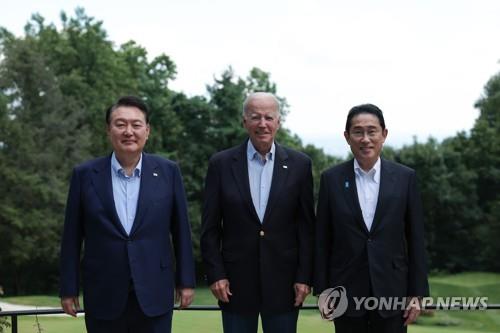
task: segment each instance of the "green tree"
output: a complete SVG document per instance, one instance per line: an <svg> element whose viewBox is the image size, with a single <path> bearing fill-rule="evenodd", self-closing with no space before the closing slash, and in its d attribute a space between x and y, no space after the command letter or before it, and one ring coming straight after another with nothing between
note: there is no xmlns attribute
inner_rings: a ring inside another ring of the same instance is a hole
<svg viewBox="0 0 500 333"><path fill-rule="evenodd" d="M467 168L463 157L460 151L461 142L468 139L463 135L446 140L441 144L431 138L425 143L415 143L410 146L404 147L396 154L396 160L415 169L419 180L424 210L427 246L431 268L448 271L462 271L468 269L481 269L476 259L479 253L477 225L481 215L475 194L476 174Z"/></svg>
<svg viewBox="0 0 500 333"><path fill-rule="evenodd" d="M3 180L1 190L4 196L0 204L0 217L2 229L1 256L1 266L6 268L7 274L15 283L15 291L22 291L22 285L26 284L32 270L44 270L48 267L53 267L57 257L56 245L59 235L59 215L64 209L66 177L67 170L72 160L88 142L89 137L83 130L79 139L74 136L75 128L79 121L79 115L71 110L75 100L65 97L51 67L47 65L47 59L40 51L40 41L34 36L28 35L24 40L17 40L4 31L2 35L2 50L5 58L0 67L0 86L3 115L1 139L3 143L0 153L0 176ZM43 287L55 281L31 281L33 285Z"/></svg>
<svg viewBox="0 0 500 333"><path fill-rule="evenodd" d="M104 110L119 96L130 94L141 96L150 107L152 132L145 150L173 159L179 163L183 172L198 264L200 260L198 245L204 178L209 157L216 152L241 143L247 136L242 124L242 104L249 92L262 91L277 93L277 85L271 81L271 74L254 67L245 78L237 77L230 67L206 87L209 95L188 97L169 88L170 82L176 78L176 64L165 54L149 60L145 49L131 41L117 47L108 39L102 23L87 15L80 7L71 18L61 13L62 28L58 29L52 24L46 24L42 16L35 14L26 26L24 35L18 38L4 29L0 29L0 179L0 270L4 285L10 294L53 291L57 284L59 243L62 226L69 177L72 167L88 159L110 153L110 148L105 132ZM319 172L338 161L312 145L304 146L299 137L283 126L278 135L278 142L307 153L312 157L315 177L319 180ZM282 123L289 110L285 97L278 96L282 104Z"/></svg>
<svg viewBox="0 0 500 333"><path fill-rule="evenodd" d="M480 112L479 116L475 123L470 135L470 144L464 152L469 166L477 173L477 194L480 206L484 214L480 222L483 230L481 235L485 242L481 249L484 255L485 261L485 268L491 270L500 271L500 264L496 258L500 252L500 217L500 101L500 73L498 73L489 80L485 86L483 96L477 101L476 106Z"/></svg>
<svg viewBox="0 0 500 333"><path fill-rule="evenodd" d="M209 102L213 107L212 117L210 117L210 122L206 125L210 127L209 139L213 140L214 152L226 149L237 144L241 143L246 136L246 132L242 126L242 105L246 95L246 84L243 79L235 77L234 71L230 68L223 72L220 78L216 78L214 83L210 86L206 86L210 97Z"/></svg>
<svg viewBox="0 0 500 333"><path fill-rule="evenodd" d="M102 27L102 22L97 22L78 8L73 19L62 14L63 29L59 32L53 24L46 25L42 16L34 15L26 26L24 37L17 38L3 28L0 34L0 173L1 181L0 216L0 265L6 288L11 289L13 294L31 290L43 291L54 287L57 281L57 272L59 243L69 175L73 166L93 157L109 153L110 149L105 133L104 111L119 95L136 94L147 100L152 107L152 116L158 124L151 141L150 147L157 152L168 151L166 146L178 141L172 138L180 126L169 107L171 94L167 87L168 81L175 76L175 65L167 56L161 55L149 62L143 49L131 42L115 50Z"/></svg>

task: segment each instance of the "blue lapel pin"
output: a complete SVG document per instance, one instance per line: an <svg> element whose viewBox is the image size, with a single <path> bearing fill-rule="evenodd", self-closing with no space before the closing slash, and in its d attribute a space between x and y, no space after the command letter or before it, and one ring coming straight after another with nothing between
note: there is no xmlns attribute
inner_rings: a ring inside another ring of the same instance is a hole
<svg viewBox="0 0 500 333"><path fill-rule="evenodd" d="M155 172L153 172L153 176L156 177L159 175Z"/></svg>
<svg viewBox="0 0 500 333"><path fill-rule="evenodd" d="M287 165L283 165L283 168L286 169L288 168Z"/></svg>
<svg viewBox="0 0 500 333"><path fill-rule="evenodd" d="M349 188L349 181L345 181L345 187L346 189Z"/></svg>

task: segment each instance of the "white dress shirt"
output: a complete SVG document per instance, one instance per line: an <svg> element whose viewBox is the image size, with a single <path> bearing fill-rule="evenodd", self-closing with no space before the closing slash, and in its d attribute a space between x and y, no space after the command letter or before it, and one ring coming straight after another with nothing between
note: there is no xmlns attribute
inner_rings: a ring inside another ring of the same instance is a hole
<svg viewBox="0 0 500 333"><path fill-rule="evenodd" d="M381 162L379 157L372 169L366 172L362 169L356 159L354 159L354 166L355 176L358 198L364 221L369 231L372 225L377 204L380 184L380 168Z"/></svg>

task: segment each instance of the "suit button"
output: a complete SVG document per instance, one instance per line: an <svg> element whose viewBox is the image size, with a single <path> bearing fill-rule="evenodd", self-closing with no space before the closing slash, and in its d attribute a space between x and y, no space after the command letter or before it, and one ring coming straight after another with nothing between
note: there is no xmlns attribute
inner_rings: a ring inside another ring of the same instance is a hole
<svg viewBox="0 0 500 333"><path fill-rule="evenodd" d="M373 239L369 238L368 237L367 242L371 242L372 240Z"/></svg>
<svg viewBox="0 0 500 333"><path fill-rule="evenodd" d="M261 230L259 234L262 238L265 234L263 230Z"/></svg>

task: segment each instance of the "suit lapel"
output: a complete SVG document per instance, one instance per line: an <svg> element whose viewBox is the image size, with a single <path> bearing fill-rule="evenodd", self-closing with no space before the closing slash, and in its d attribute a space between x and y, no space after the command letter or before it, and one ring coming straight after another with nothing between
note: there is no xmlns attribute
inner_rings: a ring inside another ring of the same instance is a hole
<svg viewBox="0 0 500 333"><path fill-rule="evenodd" d="M379 192L376 209L371 229L372 234L381 223L381 218L384 214L389 200L389 194L393 192L393 186L395 185L395 181L394 172L390 165L385 160L381 159L381 172Z"/></svg>
<svg viewBox="0 0 500 333"><path fill-rule="evenodd" d="M247 141L244 142L233 156L232 170L234 179L236 183L241 195L243 199L247 205L252 215L256 221L260 223L258 216L252 201L249 182L248 169L248 164L246 151L247 151Z"/></svg>
<svg viewBox="0 0 500 333"><path fill-rule="evenodd" d="M123 235L127 235L119 219L118 215L116 211L115 204L113 197L113 192L111 176L111 157L107 158L103 158L94 168L92 175L92 183L99 197L103 204L103 206L111 218L111 220L120 231Z"/></svg>
<svg viewBox="0 0 500 333"><path fill-rule="evenodd" d="M346 199L347 203L354 215L355 219L363 231L368 234L369 232L364 221L358 197L355 177L354 170L354 160L352 160L344 166L347 166L344 170L344 178L342 184L343 190L347 194L343 196Z"/></svg>
<svg viewBox="0 0 500 333"><path fill-rule="evenodd" d="M272 209L277 201L283 185L286 181L288 174L288 164L287 166L288 155L284 149L279 145L275 142L275 151L273 172L271 186L268 200L264 216L263 222L264 224L270 215Z"/></svg>
<svg viewBox="0 0 500 333"><path fill-rule="evenodd" d="M149 206L153 201L153 196L157 191L156 187L159 186L159 177L164 178L168 176L160 174L159 165L155 163L153 159L149 158L147 154L142 154L142 166L140 184L140 188L135 219L131 229L130 234L131 236L137 230L144 220L144 216Z"/></svg>

